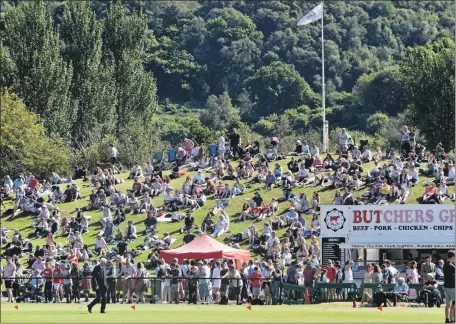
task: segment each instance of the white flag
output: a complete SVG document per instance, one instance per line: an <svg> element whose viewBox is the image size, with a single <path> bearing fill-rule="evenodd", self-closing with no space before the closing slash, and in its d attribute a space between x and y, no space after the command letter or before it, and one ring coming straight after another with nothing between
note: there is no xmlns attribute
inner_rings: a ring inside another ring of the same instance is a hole
<svg viewBox="0 0 456 324"><path fill-rule="evenodd" d="M323 3L321 3L312 10L310 12L300 19L297 25L299 26L304 25L306 25L315 21L322 18L323 12Z"/></svg>

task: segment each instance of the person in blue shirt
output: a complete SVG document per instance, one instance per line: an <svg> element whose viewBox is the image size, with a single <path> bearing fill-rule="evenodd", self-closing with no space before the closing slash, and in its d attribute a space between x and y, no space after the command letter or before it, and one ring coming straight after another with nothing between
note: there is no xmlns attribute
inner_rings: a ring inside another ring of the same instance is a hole
<svg viewBox="0 0 456 324"><path fill-rule="evenodd" d="M273 174L271 170L269 170L265 180L265 188L268 189L272 189L275 184L276 180L276 176Z"/></svg>
<svg viewBox="0 0 456 324"><path fill-rule="evenodd" d="M24 186L25 183L23 177L21 176L15 180L13 184L13 189L14 189Z"/></svg>
<svg viewBox="0 0 456 324"><path fill-rule="evenodd" d="M288 222L289 224L293 223L294 220L299 216L297 212L296 212L294 207L293 208L292 206L286 214L287 217L289 221Z"/></svg>
<svg viewBox="0 0 456 324"><path fill-rule="evenodd" d="M393 291L394 292L399 294L408 295L409 291L409 287L408 286L405 282L405 279L401 277L397 279L397 284L394 286Z"/></svg>
<svg viewBox="0 0 456 324"><path fill-rule="evenodd" d="M13 182L8 174L4 179L3 186L10 186L8 187L13 188Z"/></svg>

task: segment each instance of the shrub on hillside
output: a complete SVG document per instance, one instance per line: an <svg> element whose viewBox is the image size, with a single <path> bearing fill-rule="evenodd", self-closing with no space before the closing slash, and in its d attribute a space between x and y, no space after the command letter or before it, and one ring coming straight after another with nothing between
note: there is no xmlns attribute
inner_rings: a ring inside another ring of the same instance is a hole
<svg viewBox="0 0 456 324"><path fill-rule="evenodd" d="M2 103L2 111L0 121L1 127L0 135L1 133L0 151L2 152L0 159L1 171L1 176L8 174L13 177L22 172L27 171L34 173L38 177L42 177L49 176L51 172L56 172L62 175L68 175L70 170L70 152L63 142L61 138L50 138L45 135L45 128L40 122L38 115L28 111L23 102L17 95L6 92L0 93L0 99Z"/></svg>

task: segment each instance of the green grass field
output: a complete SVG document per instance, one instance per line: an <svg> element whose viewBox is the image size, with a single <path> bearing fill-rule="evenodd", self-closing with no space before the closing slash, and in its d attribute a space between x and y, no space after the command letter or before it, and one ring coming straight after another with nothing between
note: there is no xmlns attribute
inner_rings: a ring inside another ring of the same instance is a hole
<svg viewBox="0 0 456 324"><path fill-rule="evenodd" d="M154 305L146 304L136 305L136 310L131 309L131 305L107 305L106 314L100 314L98 307L94 308L92 314L88 313L85 304L5 304L1 305L1 323L7 323L109 323L225 323L362 323L444 323L444 308L409 308L400 306L396 308L383 308L382 312L374 308L353 308L346 304L338 304L263 306L253 306L251 311L244 306L231 305L227 306L211 305ZM14 309L14 305L18 305L18 310Z"/></svg>
<svg viewBox="0 0 456 324"><path fill-rule="evenodd" d="M226 210L231 219L230 232L220 237L220 241L233 233L240 233L253 223L252 221L242 222L236 222L245 199L253 197L253 192L261 188L261 184L256 184L247 190L246 195L238 196L230 200L230 203ZM33 232L32 223L33 215L18 214L18 216L5 218L1 220L1 227L5 227L11 229L19 229L24 237ZM61 209L62 216L69 217L76 207L83 207L87 205L89 196L91 189L87 183L77 180L76 182L81 189L81 192L87 199L57 205ZM90 215L92 218L89 229L89 233L83 234L84 243L90 245L94 244L97 234L101 227L100 220L102 217L102 211L87 211L84 215ZM314 191L318 191L320 195L322 203L328 205L332 203L335 191L320 187L297 187L293 191L296 195L303 191L310 199ZM158 230L161 238L163 233L168 232L178 240L170 248L175 248L182 245L183 236L178 232L183 223L159 223ZM211 197L209 197L205 206L193 213L196 225L200 226L205 215L215 207L215 200ZM428 180L422 176L419 185L413 188L409 197L406 203L417 203L417 198L421 197L424 192L424 183ZM133 220L137 228L138 235L144 229L143 221L146 214L139 215L127 214L127 220ZM276 188L269 191L262 190L262 195L266 203L269 202L273 196L277 198L283 195L282 189ZM119 178L127 180L123 183L116 186L124 192L132 187L133 181L127 179L127 174L116 175ZM193 178L195 172L188 172L185 176L178 179L172 180L171 184L173 188L180 190L184 181L186 176ZM161 206L163 202L163 197L157 197L153 199L153 204L157 207ZM129 247L134 248L143 242L143 236L140 236L135 242L131 243ZM287 170L287 164L290 159L278 161L285 173ZM44 244L44 239L31 239L34 246ZM356 197L361 195L368 189L364 187L352 194ZM289 202L284 202L280 204L280 213L289 207ZM374 163L364 164L364 174L372 168ZM145 252L141 256L137 258L137 261L145 261L149 252ZM55 241L65 244L67 243L67 239L60 237ZM263 226L263 222L255 223L259 231ZM127 222L125 222L120 225L123 234ZM308 226L310 226L311 215L306 215ZM284 235L285 229L278 231L279 237ZM8 208L12 208L12 202L6 202ZM229 183L231 187L234 181L223 181ZM241 248L247 248L246 244L241 244ZM449 192L453 192L452 185ZM237 162L234 162L234 166L237 166ZM448 204L453 202L447 200Z"/></svg>

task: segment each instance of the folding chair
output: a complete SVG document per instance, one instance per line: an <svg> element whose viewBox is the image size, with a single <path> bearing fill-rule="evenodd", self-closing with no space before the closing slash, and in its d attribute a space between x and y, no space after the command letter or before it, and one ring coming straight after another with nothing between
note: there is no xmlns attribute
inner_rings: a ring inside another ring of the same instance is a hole
<svg viewBox="0 0 456 324"><path fill-rule="evenodd" d="M158 164L162 162L164 158L164 153L162 152L156 152L153 157L151 161L152 164Z"/></svg>
<svg viewBox="0 0 456 324"><path fill-rule="evenodd" d="M210 145L209 146L209 151L211 156L217 156L217 146L216 144L212 144Z"/></svg>
<svg viewBox="0 0 456 324"><path fill-rule="evenodd" d="M168 151L168 161L169 163L173 163L176 162L176 150L173 149Z"/></svg>

